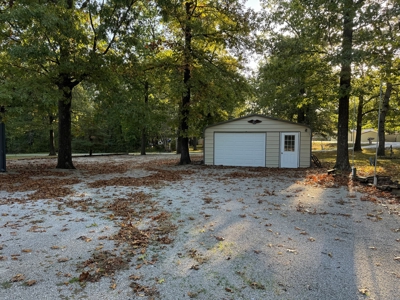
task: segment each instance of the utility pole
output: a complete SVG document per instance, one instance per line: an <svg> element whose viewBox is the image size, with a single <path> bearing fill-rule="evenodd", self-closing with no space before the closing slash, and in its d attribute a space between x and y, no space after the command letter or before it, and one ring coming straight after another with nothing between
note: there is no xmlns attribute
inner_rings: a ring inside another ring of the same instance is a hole
<svg viewBox="0 0 400 300"><path fill-rule="evenodd" d="M5 129L5 125L2 120L2 114L6 113L5 112L5 108L4 106L0 106L0 172L6 172L6 148Z"/></svg>

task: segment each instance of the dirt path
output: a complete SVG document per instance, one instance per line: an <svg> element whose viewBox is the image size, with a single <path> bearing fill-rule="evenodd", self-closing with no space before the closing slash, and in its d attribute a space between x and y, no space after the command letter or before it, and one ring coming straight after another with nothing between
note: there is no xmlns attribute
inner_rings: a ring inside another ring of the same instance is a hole
<svg viewBox="0 0 400 300"><path fill-rule="evenodd" d="M46 159L13 161L8 164L8 173L0 175L0 299L7 299L281 299L399 299L400 281L400 236L399 205L397 199L377 197L373 192L366 193L361 187L343 186L329 177L314 170L288 170L253 168L208 167L199 165L177 166L178 158L174 155L150 155L145 157L129 156L75 158L76 171L53 170L54 161Z"/></svg>

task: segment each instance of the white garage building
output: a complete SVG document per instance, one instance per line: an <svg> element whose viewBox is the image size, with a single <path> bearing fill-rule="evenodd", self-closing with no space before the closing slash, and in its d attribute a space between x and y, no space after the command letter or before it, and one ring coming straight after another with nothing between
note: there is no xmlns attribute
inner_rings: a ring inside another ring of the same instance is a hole
<svg viewBox="0 0 400 300"><path fill-rule="evenodd" d="M305 125L281 120L257 114L251 115L212 125L206 128L204 132L204 164L209 165L242 166L267 167L296 168L305 168L311 166L311 129Z"/></svg>

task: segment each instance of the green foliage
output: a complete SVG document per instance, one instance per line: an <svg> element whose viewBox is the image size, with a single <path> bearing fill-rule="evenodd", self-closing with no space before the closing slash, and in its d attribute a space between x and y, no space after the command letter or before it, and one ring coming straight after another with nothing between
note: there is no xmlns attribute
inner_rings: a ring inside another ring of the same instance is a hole
<svg viewBox="0 0 400 300"><path fill-rule="evenodd" d="M245 8L242 1L163 1L108 0L104 1L22 1L0 3L0 105L5 105L7 110L3 118L7 127L7 144L9 152L48 152L49 129L53 129L60 140L71 138L73 152L129 152L139 150L143 134L152 144L170 138L174 141L183 118L182 99L190 90L190 100L188 106L188 129L182 135L200 137L205 126L253 112L261 113L288 120L306 123L316 132L332 136L337 130L340 65L344 56L352 60L352 88L345 91L350 93L350 127L354 127L353 108L362 102L363 128L376 127L380 82L391 82L394 86L386 119L386 130L392 132L400 129L398 118L400 103L398 95L399 73L399 39L398 30L400 4L394 0L353 1L349 0L326 1L284 0L262 1L265 9L258 15ZM352 54L342 52L342 31L345 3L354 17ZM71 136L57 130L59 124L57 109L59 100L66 104L71 102ZM264 57L256 76L251 78L245 73L246 51L258 50ZM190 71L190 78L184 79L185 70ZM253 38L257 29L260 39Z"/></svg>
<svg viewBox="0 0 400 300"><path fill-rule="evenodd" d="M323 50L318 51L314 50L316 46L310 46L304 43L304 40L294 37L290 37L282 35L277 35L275 41L273 52L260 68L257 80L257 99L254 111L259 112L283 119L304 123L310 126L314 132L319 132L325 134L332 135L334 131L334 121L332 117L334 112L337 108L333 101L336 96L336 80L330 66L323 55Z"/></svg>

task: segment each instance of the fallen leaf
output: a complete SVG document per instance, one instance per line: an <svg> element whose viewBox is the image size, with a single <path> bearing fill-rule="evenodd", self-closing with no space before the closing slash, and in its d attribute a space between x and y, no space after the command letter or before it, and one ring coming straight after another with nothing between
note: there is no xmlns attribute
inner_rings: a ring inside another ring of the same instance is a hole
<svg viewBox="0 0 400 300"><path fill-rule="evenodd" d="M89 272L82 272L79 276L79 282L81 282L85 281L89 278L90 274Z"/></svg>
<svg viewBox="0 0 400 300"><path fill-rule="evenodd" d="M18 274L14 276L13 276L11 280L12 282L16 282L23 281L25 278L26 277L22 274Z"/></svg>
<svg viewBox="0 0 400 300"><path fill-rule="evenodd" d="M309 237L308 239L309 241L314 242L316 239L312 237Z"/></svg>
<svg viewBox="0 0 400 300"><path fill-rule="evenodd" d="M233 293L233 290L227 287L224 289L228 292Z"/></svg>
<svg viewBox="0 0 400 300"><path fill-rule="evenodd" d="M199 265L192 265L190 268L190 269L199 270Z"/></svg>
<svg viewBox="0 0 400 300"><path fill-rule="evenodd" d="M29 253L32 252L32 249L22 249L21 251L25 253Z"/></svg>
<svg viewBox="0 0 400 300"><path fill-rule="evenodd" d="M25 282L25 285L30 286L34 285L35 283L36 285L36 280L29 280Z"/></svg>
<svg viewBox="0 0 400 300"><path fill-rule="evenodd" d="M138 280L142 277L138 275L133 275L133 274L129 276L129 279L134 280Z"/></svg>
<svg viewBox="0 0 400 300"><path fill-rule="evenodd" d="M217 236L214 237L219 241L224 241L225 239L225 238Z"/></svg>
<svg viewBox="0 0 400 300"><path fill-rule="evenodd" d="M65 258L60 258L59 257L58 262L62 263L60 262L65 262L69 261L69 258L63 257Z"/></svg>

